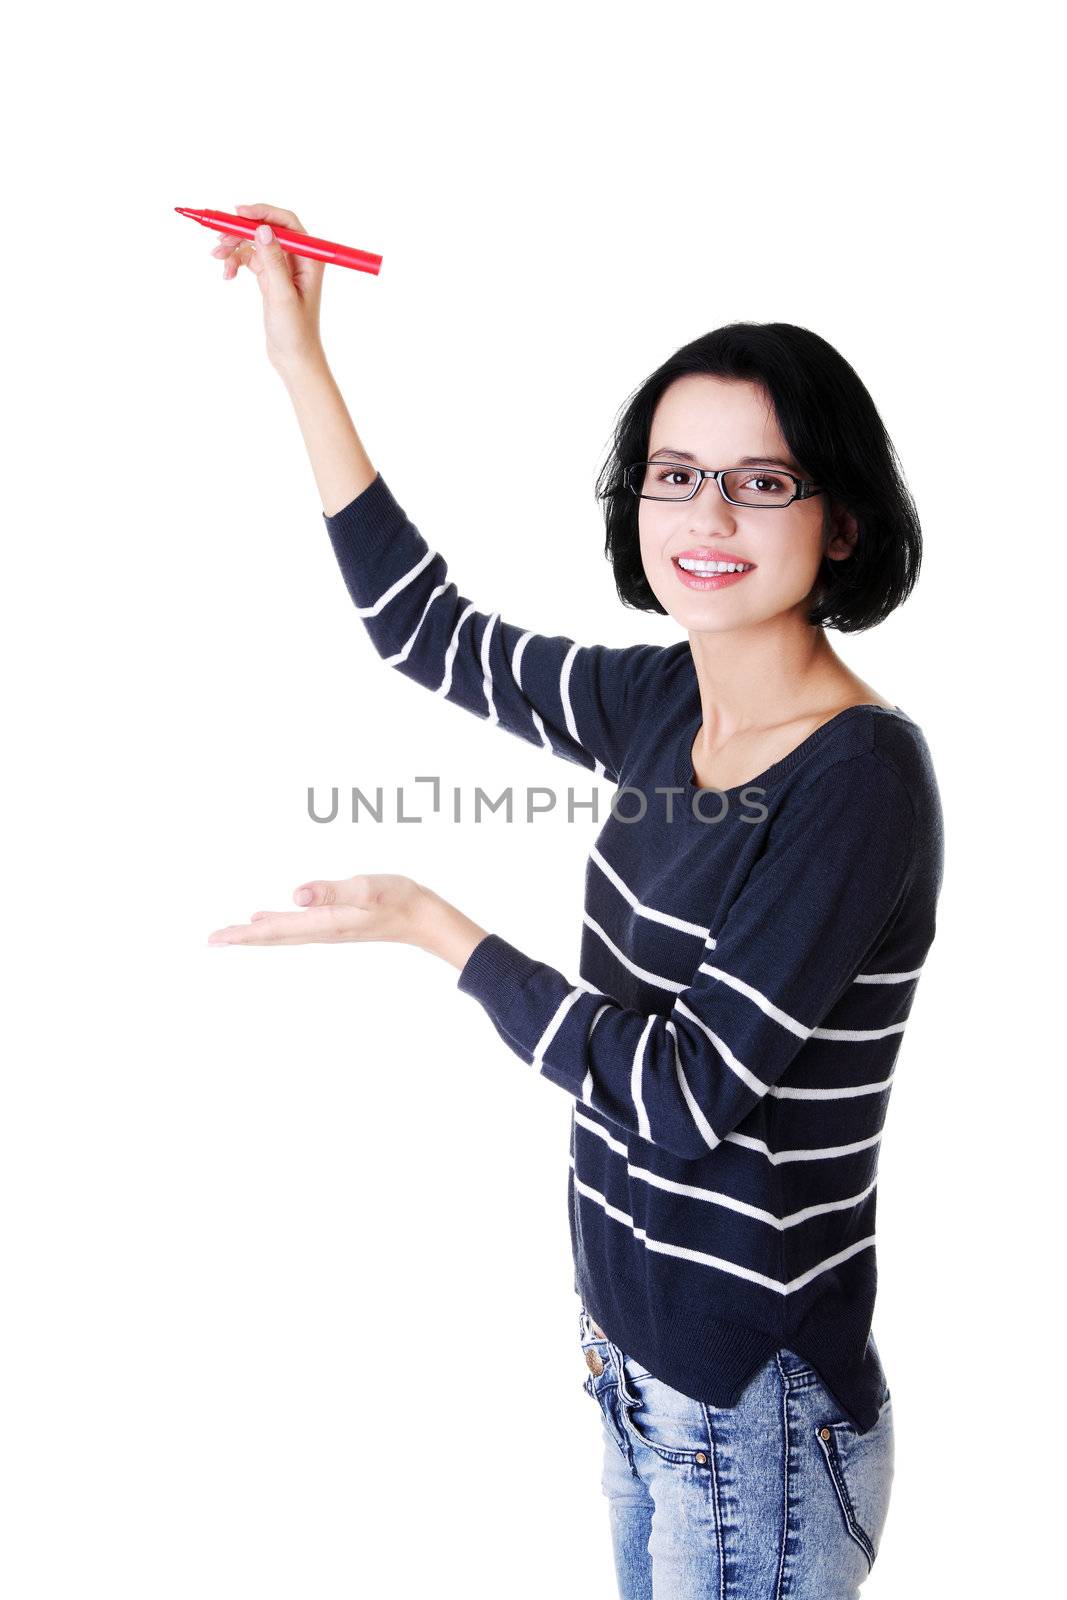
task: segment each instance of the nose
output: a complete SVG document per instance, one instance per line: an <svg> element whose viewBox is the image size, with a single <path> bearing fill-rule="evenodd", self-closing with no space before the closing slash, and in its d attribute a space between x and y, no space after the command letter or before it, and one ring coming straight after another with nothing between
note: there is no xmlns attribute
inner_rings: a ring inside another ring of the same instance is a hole
<svg viewBox="0 0 1067 1600"><path fill-rule="evenodd" d="M705 478L688 504L691 527L695 533L702 529L713 532L717 536L731 535L735 529L735 508L724 497L716 480Z"/></svg>

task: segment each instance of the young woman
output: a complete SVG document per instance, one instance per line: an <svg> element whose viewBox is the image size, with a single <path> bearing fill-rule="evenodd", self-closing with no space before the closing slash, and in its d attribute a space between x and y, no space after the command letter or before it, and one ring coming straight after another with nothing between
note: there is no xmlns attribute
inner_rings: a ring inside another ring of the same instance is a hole
<svg viewBox="0 0 1067 1600"><path fill-rule="evenodd" d="M874 1339L876 1166L894 1066L934 928L944 852L935 772L920 726L837 657L825 630L860 631L886 618L915 585L922 545L914 507L872 400L853 369L817 334L789 324L733 324L699 338L666 361L627 402L601 482L609 556L623 603L673 616L687 636L675 645L609 648L531 632L470 604L366 456L326 362L317 327L323 268L266 242L226 240L217 246L229 278L247 263L260 283L270 360L287 385L313 463L328 532L357 610L384 661L446 699L618 784L611 815L590 852L579 979L573 979L481 927L426 886L400 875L366 874L297 888L298 911L265 913L211 935L216 944L403 941L450 962L512 1052L572 1096L570 1219L586 1391L599 1407L605 1444L604 1477L620 1596L678 1600L724 1594L843 1600L856 1594L878 1551L894 1473L891 1396ZM243 214L301 229L292 212L257 204Z"/></svg>

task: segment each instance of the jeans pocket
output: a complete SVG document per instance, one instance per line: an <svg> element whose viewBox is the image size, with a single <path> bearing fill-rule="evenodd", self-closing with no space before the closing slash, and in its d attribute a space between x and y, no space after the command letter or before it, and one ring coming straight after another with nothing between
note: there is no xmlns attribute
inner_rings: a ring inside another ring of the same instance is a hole
<svg viewBox="0 0 1067 1600"><path fill-rule="evenodd" d="M816 1439L828 1471L847 1531L865 1552L869 1567L873 1567L887 1515L894 1472L894 1442L892 1402L887 1389L876 1424L865 1433L860 1433L851 1422L828 1410L816 1425Z"/></svg>
<svg viewBox="0 0 1067 1600"><path fill-rule="evenodd" d="M683 1464L706 1464L709 1457L708 1419L702 1404L668 1385L631 1357L623 1355L619 1387L619 1411L624 1425L637 1441L665 1460Z"/></svg>

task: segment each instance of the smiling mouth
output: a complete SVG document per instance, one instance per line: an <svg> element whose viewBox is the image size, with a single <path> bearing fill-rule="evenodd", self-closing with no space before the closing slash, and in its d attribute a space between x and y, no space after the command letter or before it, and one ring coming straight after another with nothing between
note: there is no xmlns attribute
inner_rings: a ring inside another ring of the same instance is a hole
<svg viewBox="0 0 1067 1600"><path fill-rule="evenodd" d="M752 563L680 557L672 557L672 563L678 577L685 587L697 590L714 590L735 584L756 568Z"/></svg>
<svg viewBox="0 0 1067 1600"><path fill-rule="evenodd" d="M751 570L755 564L747 561L717 557L691 556L684 554L672 557L672 561L684 570L701 575L707 575L725 572Z"/></svg>

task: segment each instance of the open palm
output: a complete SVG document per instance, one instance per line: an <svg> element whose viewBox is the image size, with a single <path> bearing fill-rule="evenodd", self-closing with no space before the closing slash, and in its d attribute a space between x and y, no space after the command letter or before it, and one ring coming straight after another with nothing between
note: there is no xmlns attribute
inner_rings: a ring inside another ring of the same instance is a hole
<svg viewBox="0 0 1067 1600"><path fill-rule="evenodd" d="M287 945L320 942L330 943L368 941L410 942L416 923L416 915L423 893L422 886L407 876L390 874L359 874L339 881L317 880L303 884L294 891L293 899L305 909L297 911L255 911L249 923L231 925L215 930L208 938L208 944Z"/></svg>

